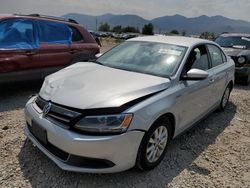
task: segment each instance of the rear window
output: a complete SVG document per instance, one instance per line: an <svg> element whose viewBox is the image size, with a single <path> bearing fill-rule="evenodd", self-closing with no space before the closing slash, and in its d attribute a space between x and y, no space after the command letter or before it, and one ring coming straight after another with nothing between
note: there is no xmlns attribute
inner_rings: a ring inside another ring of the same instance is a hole
<svg viewBox="0 0 250 188"><path fill-rule="evenodd" d="M221 51L217 46L213 45L207 45L208 47L208 51L209 51L212 62L212 66L214 67L222 64L226 61L223 60L222 52Z"/></svg>
<svg viewBox="0 0 250 188"><path fill-rule="evenodd" d="M46 21L38 21L39 29L39 37L40 43L57 44L71 44L72 42L71 35L72 37L72 31L66 24L54 22Z"/></svg>

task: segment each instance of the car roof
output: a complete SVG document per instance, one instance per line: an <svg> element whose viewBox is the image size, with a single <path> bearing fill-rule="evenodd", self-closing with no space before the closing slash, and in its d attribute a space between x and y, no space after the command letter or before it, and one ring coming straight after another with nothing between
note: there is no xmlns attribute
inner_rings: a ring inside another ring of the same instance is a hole
<svg viewBox="0 0 250 188"><path fill-rule="evenodd" d="M155 36L150 36L138 37L131 39L127 40L130 41L136 41L153 42L164 43L168 44L172 44L181 46L190 47L199 44L204 43L208 43L215 44L214 42L202 39L189 37L179 36L168 36L159 35Z"/></svg>
<svg viewBox="0 0 250 188"><path fill-rule="evenodd" d="M8 14L0 14L0 19L8 17L12 17L14 15Z"/></svg>
<svg viewBox="0 0 250 188"><path fill-rule="evenodd" d="M250 34L246 33L223 33L225 34L221 34L220 36L225 37L250 37Z"/></svg>
<svg viewBox="0 0 250 188"><path fill-rule="evenodd" d="M55 16L55 18L51 17L41 16L42 17L38 16L27 15L15 14L0 14L0 19L4 19L7 18L5 19L16 18L27 18L35 20L43 20L55 22L65 23L69 25L73 25L77 26L80 24L77 24L77 23L66 20L61 19L61 20L56 18Z"/></svg>

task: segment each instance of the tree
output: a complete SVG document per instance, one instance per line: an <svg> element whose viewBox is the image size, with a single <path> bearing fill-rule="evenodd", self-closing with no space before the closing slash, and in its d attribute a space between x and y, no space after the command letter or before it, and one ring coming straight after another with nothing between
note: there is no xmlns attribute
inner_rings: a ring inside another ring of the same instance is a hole
<svg viewBox="0 0 250 188"><path fill-rule="evenodd" d="M122 26L120 25L113 27L112 31L116 33L122 33Z"/></svg>
<svg viewBox="0 0 250 188"><path fill-rule="evenodd" d="M215 39L215 34L212 32L203 32L202 34L201 32L200 38L204 39L208 39L211 40Z"/></svg>
<svg viewBox="0 0 250 188"><path fill-rule="evenodd" d="M216 38L214 33L212 32L210 36L211 36L211 40L214 40Z"/></svg>
<svg viewBox="0 0 250 188"><path fill-rule="evenodd" d="M121 30L125 33L139 33L139 29L131 26L126 26L128 27L125 27Z"/></svg>
<svg viewBox="0 0 250 188"><path fill-rule="evenodd" d="M101 25L100 25L98 30L101 31L106 32L110 31L110 27L109 24L105 23L101 23Z"/></svg>
<svg viewBox="0 0 250 188"><path fill-rule="evenodd" d="M178 30L173 30L169 33L175 35L179 35L179 34Z"/></svg>
<svg viewBox="0 0 250 188"><path fill-rule="evenodd" d="M202 32L200 36L200 38L207 39L208 39L209 33L210 32Z"/></svg>
<svg viewBox="0 0 250 188"><path fill-rule="evenodd" d="M154 27L152 23L151 23L144 25L144 26L142 30L142 34L149 35L154 35L154 31L153 33Z"/></svg>

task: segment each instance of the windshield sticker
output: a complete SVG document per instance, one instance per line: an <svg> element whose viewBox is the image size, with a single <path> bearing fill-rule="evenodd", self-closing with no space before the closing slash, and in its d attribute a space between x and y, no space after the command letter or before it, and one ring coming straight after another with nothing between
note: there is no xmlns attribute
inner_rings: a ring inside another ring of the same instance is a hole
<svg viewBox="0 0 250 188"><path fill-rule="evenodd" d="M241 49L245 49L247 47L244 45L234 45L231 47Z"/></svg>
<svg viewBox="0 0 250 188"><path fill-rule="evenodd" d="M240 39L247 41L249 41L250 43L250 38L244 37L243 37Z"/></svg>
<svg viewBox="0 0 250 188"><path fill-rule="evenodd" d="M180 51L168 49L159 49L158 53L171 55L180 56L182 52Z"/></svg>

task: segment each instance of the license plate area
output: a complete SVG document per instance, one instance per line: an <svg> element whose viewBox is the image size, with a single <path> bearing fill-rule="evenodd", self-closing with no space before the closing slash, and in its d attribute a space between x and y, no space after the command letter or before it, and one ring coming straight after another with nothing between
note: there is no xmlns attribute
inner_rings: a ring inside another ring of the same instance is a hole
<svg viewBox="0 0 250 188"><path fill-rule="evenodd" d="M47 142L47 131L34 121L32 121L31 131L33 134L38 140L44 144L47 144L48 140Z"/></svg>

